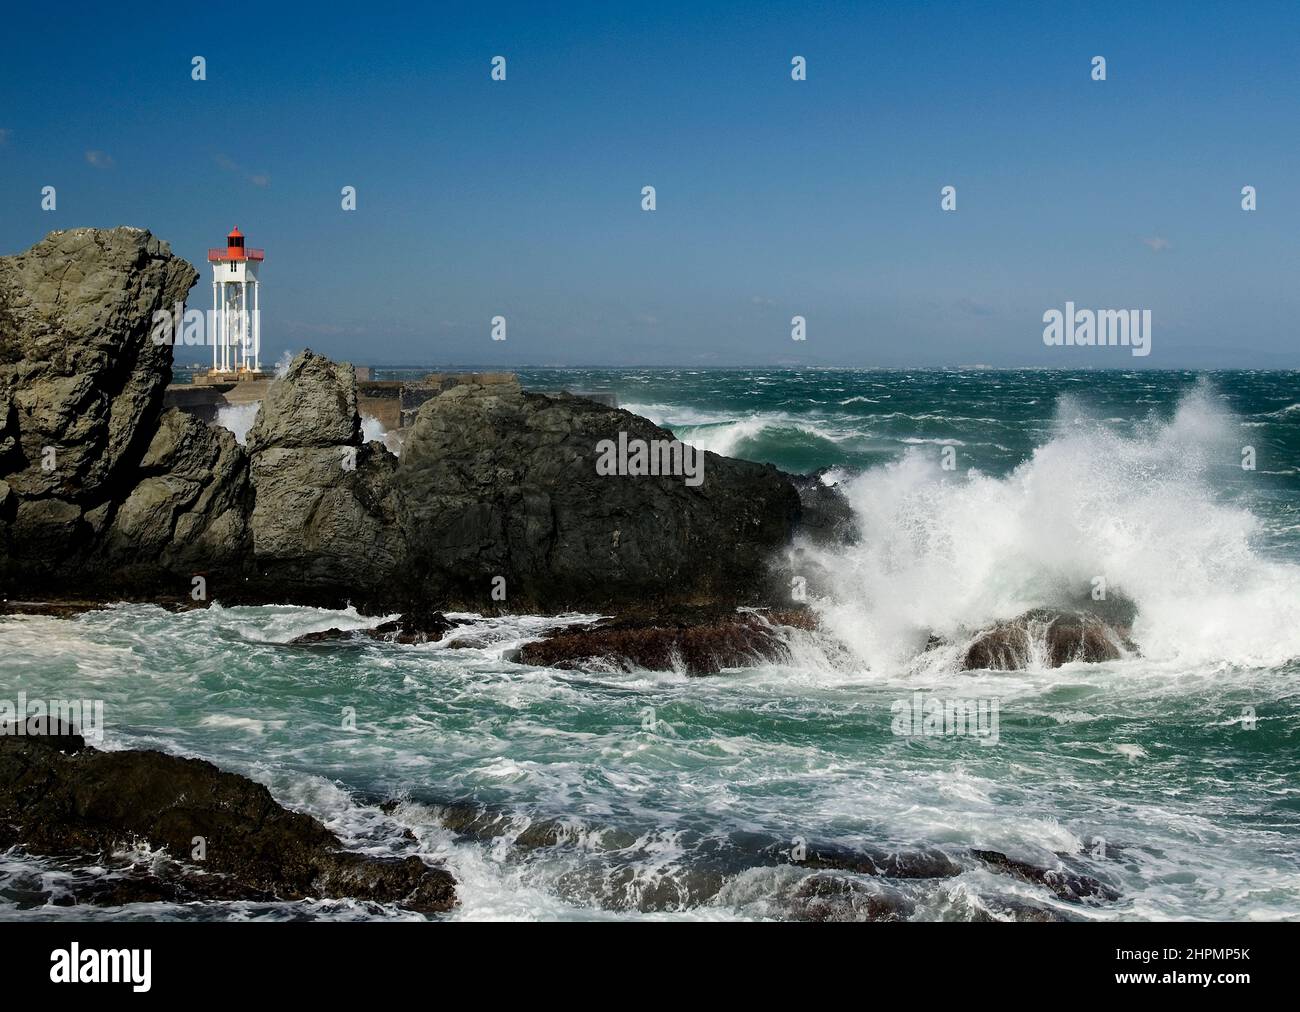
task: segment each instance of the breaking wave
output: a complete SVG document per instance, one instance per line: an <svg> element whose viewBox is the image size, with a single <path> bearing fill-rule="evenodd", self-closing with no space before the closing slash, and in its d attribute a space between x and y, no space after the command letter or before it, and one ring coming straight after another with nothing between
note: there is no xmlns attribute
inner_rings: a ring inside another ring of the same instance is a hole
<svg viewBox="0 0 1300 1012"><path fill-rule="evenodd" d="M824 623L875 669L901 665L924 648L931 633L951 639L1038 607L1078 607L1103 581L1107 596L1125 598L1137 608L1131 636L1148 660L1270 667L1300 656L1300 566L1268 559L1255 547L1260 524L1242 499L1232 498L1232 469L1241 474L1238 423L1204 384L1184 395L1170 419L1150 419L1125 432L1091 417L1077 400L1060 400L1052 436L1005 478L960 469L945 472L937 449L915 447L894 463L867 471L844 486L863 537L850 549L805 549L828 590L819 604Z"/></svg>
<svg viewBox="0 0 1300 1012"><path fill-rule="evenodd" d="M223 406L217 411L216 424L227 429L233 433L237 442L241 445L246 445L247 435L255 421L261 404L260 400L242 404L238 404Z"/></svg>

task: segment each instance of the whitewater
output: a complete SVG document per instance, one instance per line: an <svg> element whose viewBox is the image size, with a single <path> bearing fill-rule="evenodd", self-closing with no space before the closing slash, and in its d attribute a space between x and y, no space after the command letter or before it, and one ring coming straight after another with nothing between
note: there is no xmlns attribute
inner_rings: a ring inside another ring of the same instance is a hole
<svg viewBox="0 0 1300 1012"><path fill-rule="evenodd" d="M1300 376L1294 373L767 370L540 370L520 373L527 388L606 391L699 448L765 462L839 486L849 501L858 538L847 547L798 542L780 562L803 574L824 632L790 631L786 661L694 679L677 672L548 670L511 661L519 644L587 616L470 616L442 642L413 646L367 641L343 647L288 646L307 631L377 625L384 617L297 607L213 607L181 613L127 603L72 618L0 617L0 697L103 699L105 748L151 748L207 759L266 784L281 804L316 816L352 847L374 854L416 854L445 864L459 880L457 919L728 919L816 917L819 871L770 857L809 844L847 853L942 851L960 873L939 879L889 879L836 870L855 898L835 915L868 917L884 909L903 919L1300 919ZM160 855L128 849L96 870L15 850L0 855L0 918L420 919L405 911L345 901L65 907L52 901L85 874L124 874ZM1132 648L1116 661L1008 671L961 671L953 644L1033 608L1073 608L1093 602L1098 579L1124 608ZM995 747L963 736L898 736L891 728L891 706L919 692L950 700L997 700L1001 727ZM991 850L1039 867L1065 866L1113 889L1115 900L1074 903L970 857Z"/></svg>

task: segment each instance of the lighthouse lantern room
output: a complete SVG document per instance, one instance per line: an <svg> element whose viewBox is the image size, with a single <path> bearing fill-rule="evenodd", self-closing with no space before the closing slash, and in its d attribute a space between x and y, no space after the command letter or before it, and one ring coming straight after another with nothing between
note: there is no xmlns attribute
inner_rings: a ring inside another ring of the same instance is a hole
<svg viewBox="0 0 1300 1012"><path fill-rule="evenodd" d="M260 294L259 269L265 257L263 250L247 248L244 237L237 227L228 235L226 248L209 249L208 258L213 270L213 312L214 328L212 380L241 380L262 378L260 367Z"/></svg>

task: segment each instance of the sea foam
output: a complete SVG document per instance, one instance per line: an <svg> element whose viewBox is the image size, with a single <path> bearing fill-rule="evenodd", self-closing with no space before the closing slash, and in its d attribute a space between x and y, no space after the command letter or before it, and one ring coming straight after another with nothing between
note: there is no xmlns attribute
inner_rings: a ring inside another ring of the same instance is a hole
<svg viewBox="0 0 1300 1012"><path fill-rule="evenodd" d="M1147 659L1273 667L1300 655L1300 566L1265 558L1255 546L1259 525L1245 502L1225 490L1241 486L1240 428L1207 386L1201 384L1183 397L1170 419L1153 418L1127 431L1091 418L1081 402L1068 396L1059 402L1052 436L1004 478L972 471L945 472L934 449L912 449L899 461L868 471L844 486L863 536L851 549L804 549L822 572L828 592L818 603L825 625L854 649L872 669L895 669L923 649L931 633L950 639L1037 607L1070 607L1088 599L1097 579L1138 608L1131 635Z"/></svg>

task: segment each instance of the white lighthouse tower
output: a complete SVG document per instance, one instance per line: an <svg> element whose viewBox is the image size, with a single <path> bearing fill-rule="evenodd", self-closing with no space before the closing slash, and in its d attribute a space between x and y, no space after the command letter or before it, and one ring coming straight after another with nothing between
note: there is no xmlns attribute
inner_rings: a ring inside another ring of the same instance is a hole
<svg viewBox="0 0 1300 1012"><path fill-rule="evenodd" d="M227 248L209 249L208 258L213 270L213 316L215 332L212 380L241 380L262 378L260 367L260 285L258 274L264 258L264 250L246 248L244 237L237 227L228 235Z"/></svg>

